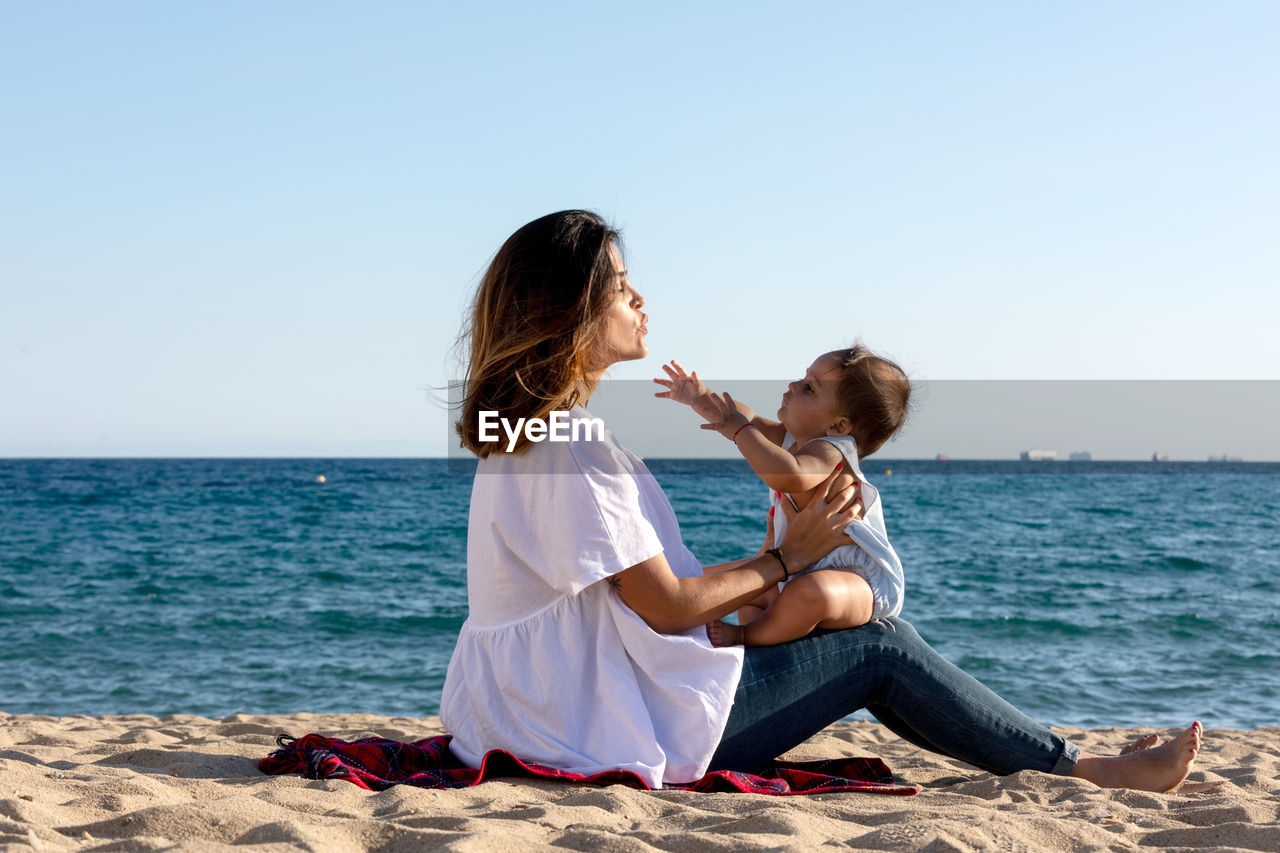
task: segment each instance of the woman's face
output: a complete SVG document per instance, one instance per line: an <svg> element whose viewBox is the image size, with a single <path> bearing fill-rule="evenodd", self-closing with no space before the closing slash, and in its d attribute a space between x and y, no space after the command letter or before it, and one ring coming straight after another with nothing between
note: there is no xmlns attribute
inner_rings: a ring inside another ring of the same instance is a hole
<svg viewBox="0 0 1280 853"><path fill-rule="evenodd" d="M647 334L647 316L641 309L646 301L631 285L619 254L612 246L610 250L616 272L610 284L613 294L613 300L607 312L601 338L597 350L602 369L618 362L641 359L649 355L645 338Z"/></svg>

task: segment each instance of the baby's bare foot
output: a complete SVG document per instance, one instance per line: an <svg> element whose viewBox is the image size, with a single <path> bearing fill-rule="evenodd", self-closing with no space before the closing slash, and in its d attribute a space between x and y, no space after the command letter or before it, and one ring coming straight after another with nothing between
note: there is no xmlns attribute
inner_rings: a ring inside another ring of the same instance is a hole
<svg viewBox="0 0 1280 853"><path fill-rule="evenodd" d="M722 647L742 644L743 631L741 627L724 622L719 619L707 624L707 634L713 646Z"/></svg>
<svg viewBox="0 0 1280 853"><path fill-rule="evenodd" d="M1200 748L1202 735L1202 725L1197 721L1189 728L1173 739L1154 747L1134 750L1114 757L1081 756L1072 775L1094 782L1101 787L1133 789L1160 792L1172 790L1187 777Z"/></svg>
<svg viewBox="0 0 1280 853"><path fill-rule="evenodd" d="M1140 737L1120 750L1119 755L1126 755L1136 751L1148 749L1156 745L1159 740L1158 734L1148 734Z"/></svg>

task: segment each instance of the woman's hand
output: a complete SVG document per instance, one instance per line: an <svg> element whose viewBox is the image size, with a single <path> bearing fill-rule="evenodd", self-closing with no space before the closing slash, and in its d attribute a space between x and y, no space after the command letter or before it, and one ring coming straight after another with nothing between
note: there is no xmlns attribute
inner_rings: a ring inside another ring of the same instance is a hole
<svg viewBox="0 0 1280 853"><path fill-rule="evenodd" d="M843 465L832 472L802 511L796 511L788 500L779 501L787 518L786 535L778 547L784 556L787 569L793 575L817 562L834 548L853 543L844 530L847 524L862 517L863 509L861 501L860 482L856 479L849 485L837 490L836 485Z"/></svg>
<svg viewBox="0 0 1280 853"><path fill-rule="evenodd" d="M764 542L758 554L763 554L775 547L774 508L771 507L767 516L766 531Z"/></svg>
<svg viewBox="0 0 1280 853"><path fill-rule="evenodd" d="M658 633L678 633L724 617L756 599L764 592L777 587L779 567L774 557L760 555L720 566L705 567L703 576L676 577L662 553L610 576L605 580L622 602ZM816 562L833 548L851 541L843 532L843 526L862 515L855 484L835 490L838 468L802 511L796 512L787 501L782 501L789 520L788 532L781 546L787 568L797 572ZM773 520L770 516L767 528L766 548L771 547L774 536Z"/></svg>

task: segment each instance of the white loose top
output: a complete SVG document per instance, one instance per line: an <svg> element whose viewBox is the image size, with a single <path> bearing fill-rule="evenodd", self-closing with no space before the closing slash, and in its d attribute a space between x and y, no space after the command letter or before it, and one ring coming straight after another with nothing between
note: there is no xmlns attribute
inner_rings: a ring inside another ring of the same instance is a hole
<svg viewBox="0 0 1280 853"><path fill-rule="evenodd" d="M471 494L467 555L468 613L449 664L441 700L441 722L454 736L450 749L468 766L477 767L485 752L500 747L525 760L585 774L614 769L632 770L652 786L693 780L704 774L725 727L742 668L742 647L712 648L701 625L675 636L656 633L618 598L604 579L662 552L677 577L701 575L701 564L683 544L671 505L645 465L605 431L603 440L541 441L514 455L500 449L479 461ZM580 406L569 413L572 422L592 418Z"/></svg>

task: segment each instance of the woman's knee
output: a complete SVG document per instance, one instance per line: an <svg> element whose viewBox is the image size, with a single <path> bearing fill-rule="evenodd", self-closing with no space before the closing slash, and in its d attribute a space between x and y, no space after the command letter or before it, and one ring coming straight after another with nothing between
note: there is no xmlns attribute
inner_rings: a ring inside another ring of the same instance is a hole
<svg viewBox="0 0 1280 853"><path fill-rule="evenodd" d="M873 620L855 630L862 632L868 637L880 637L893 644L923 642L915 628L908 622L899 617L883 617Z"/></svg>
<svg viewBox="0 0 1280 853"><path fill-rule="evenodd" d="M883 630L891 634L902 636L906 638L923 642L915 628L908 622L900 617L894 616L889 616L875 620L870 624L880 625Z"/></svg>
<svg viewBox="0 0 1280 853"><path fill-rule="evenodd" d="M870 621L862 626L844 631L836 631L831 634L848 634L836 640L879 649L883 655L894 656L904 655L910 657L928 656L932 650L910 623L898 617L884 617Z"/></svg>

